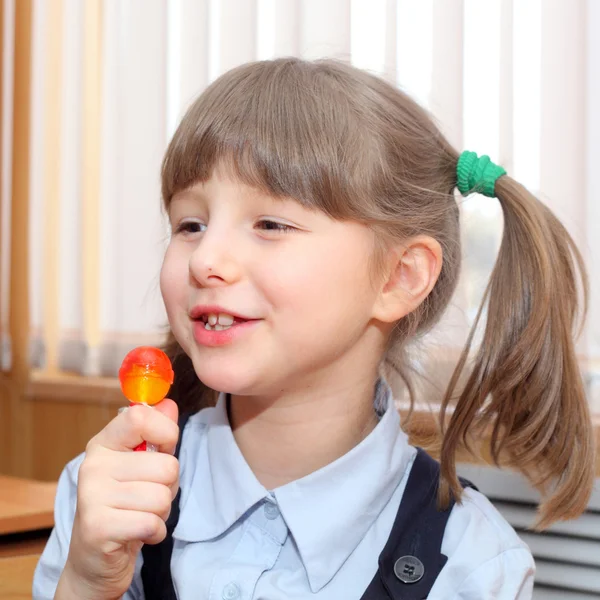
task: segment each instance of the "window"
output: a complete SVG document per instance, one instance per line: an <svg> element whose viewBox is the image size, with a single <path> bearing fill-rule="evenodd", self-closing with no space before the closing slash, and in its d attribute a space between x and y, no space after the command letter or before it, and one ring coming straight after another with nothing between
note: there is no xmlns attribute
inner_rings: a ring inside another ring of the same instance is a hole
<svg viewBox="0 0 600 600"><path fill-rule="evenodd" d="M134 345L160 342L167 326L158 288L158 272L167 237L166 223L160 209L159 165L169 138L188 103L221 72L244 61L280 55L335 56L380 73L412 94L433 112L454 146L488 154L547 202L569 228L588 260L592 284L591 313L579 350L589 379L591 400L600 411L600 193L592 183L593 166L600 156L600 88L594 75L600 67L600 41L590 33L600 26L600 5L582 0L547 3L537 0L420 0L303 0L106 0L102 3L33 1L29 108L14 104L14 22L15 0L5 0L3 90L0 327L3 369L10 368L9 324L16 300L9 292L17 258L10 255L11 213L14 208L14 138L11 119L26 119L29 134L27 244L30 361L33 368L113 376L123 355ZM465 240L465 265L463 281L450 310L432 340L432 348L461 349L490 272L501 235L501 211L496 201L475 196L461 202Z"/></svg>

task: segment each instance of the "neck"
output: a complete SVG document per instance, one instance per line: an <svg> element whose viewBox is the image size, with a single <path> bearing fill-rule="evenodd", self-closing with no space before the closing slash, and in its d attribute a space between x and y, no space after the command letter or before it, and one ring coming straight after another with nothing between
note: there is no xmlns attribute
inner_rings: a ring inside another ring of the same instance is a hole
<svg viewBox="0 0 600 600"><path fill-rule="evenodd" d="M374 387L376 379L375 375L371 378L366 378L341 385L299 392L286 392L276 397L265 398L232 396L229 411L229 418L235 439L248 464L262 485L269 490L301 478L323 467L344 455L365 438L379 422L373 406Z"/></svg>

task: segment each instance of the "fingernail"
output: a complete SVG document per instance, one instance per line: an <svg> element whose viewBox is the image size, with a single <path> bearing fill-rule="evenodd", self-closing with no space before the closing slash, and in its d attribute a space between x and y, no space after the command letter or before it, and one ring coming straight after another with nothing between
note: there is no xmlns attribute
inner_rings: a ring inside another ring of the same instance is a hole
<svg viewBox="0 0 600 600"><path fill-rule="evenodd" d="M118 409L118 413L119 415L127 411L130 408L127 406L123 407L121 407Z"/></svg>

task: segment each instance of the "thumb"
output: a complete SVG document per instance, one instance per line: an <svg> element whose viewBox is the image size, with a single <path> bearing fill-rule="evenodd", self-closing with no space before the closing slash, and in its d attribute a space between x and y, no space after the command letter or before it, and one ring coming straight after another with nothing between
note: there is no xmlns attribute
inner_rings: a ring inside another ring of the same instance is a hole
<svg viewBox="0 0 600 600"><path fill-rule="evenodd" d="M177 424L178 420L179 411L178 406L174 401L168 398L164 398L160 403L158 403L151 408L159 412ZM168 446L160 447L161 451L166 452L170 454L174 454L176 446L172 445L173 446Z"/></svg>
<svg viewBox="0 0 600 600"><path fill-rule="evenodd" d="M158 411L176 423L178 422L179 409L176 403L172 399L166 398L152 407L153 409Z"/></svg>

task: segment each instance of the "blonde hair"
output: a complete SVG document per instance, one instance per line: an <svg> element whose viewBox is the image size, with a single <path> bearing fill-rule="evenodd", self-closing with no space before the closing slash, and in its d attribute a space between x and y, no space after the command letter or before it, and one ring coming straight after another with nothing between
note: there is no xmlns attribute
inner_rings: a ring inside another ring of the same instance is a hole
<svg viewBox="0 0 600 600"><path fill-rule="evenodd" d="M408 96L376 76L330 59L312 62L290 58L246 64L226 73L208 87L187 112L166 151L162 172L162 193L166 207L175 193L209 177L217 164L226 166L240 180L276 197L292 197L305 206L316 208L335 218L357 220L378 229L383 240L402 239L424 234L434 238L442 245L444 259L439 279L424 303L395 326L384 361L402 376L413 401L406 351L407 342L431 329L441 317L457 285L461 259L459 212L455 197L457 153L440 132L430 116ZM465 374L476 322L443 398L440 420L444 433L441 451L440 501L445 507L451 495L460 500L462 490L455 471L455 452L473 430L491 428L491 453L496 462L502 454L544 494L538 526L544 527L556 520L575 517L585 509L592 489L595 456L592 426L573 341L582 288L585 303L587 283L583 261L568 232L547 208L512 178L503 175L496 183L496 194L504 214L504 231L499 254L476 321L487 306L485 329L469 373ZM196 379L190 361L171 338L170 350L177 375L176 398L188 411L214 401L214 393ZM445 415L451 402L454 408L448 422Z"/></svg>

